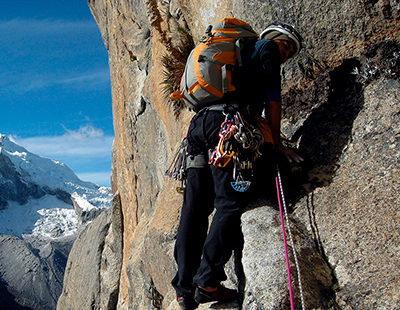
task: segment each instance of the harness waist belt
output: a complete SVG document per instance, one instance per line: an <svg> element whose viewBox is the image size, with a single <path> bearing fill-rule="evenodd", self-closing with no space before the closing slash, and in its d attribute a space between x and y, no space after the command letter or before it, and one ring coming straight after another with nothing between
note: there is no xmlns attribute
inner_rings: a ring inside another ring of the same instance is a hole
<svg viewBox="0 0 400 310"><path fill-rule="evenodd" d="M226 107L231 107L235 109L239 109L239 105L237 104L229 104L223 103L225 104L221 104L213 105L205 108L210 111L219 111L223 112Z"/></svg>
<svg viewBox="0 0 400 310"><path fill-rule="evenodd" d="M204 168L208 166L208 158L206 155L202 154L197 154L199 155L191 155L187 156L186 163L186 167L187 169L192 168Z"/></svg>

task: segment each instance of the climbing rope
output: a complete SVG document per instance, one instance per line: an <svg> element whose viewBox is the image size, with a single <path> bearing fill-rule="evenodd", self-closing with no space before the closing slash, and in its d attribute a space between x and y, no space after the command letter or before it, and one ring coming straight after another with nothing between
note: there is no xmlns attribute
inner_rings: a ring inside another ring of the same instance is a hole
<svg viewBox="0 0 400 310"><path fill-rule="evenodd" d="M280 213L282 231L284 244L286 264L287 270L288 280L289 294L291 306L291 310L294 310L294 306L292 289L291 284L290 269L288 255L286 238L283 215L282 206L283 205L284 212L286 223L287 228L290 241L292 247L293 255L295 262L298 279L298 283L301 301L302 306L302 310L305 310L305 306L303 293L302 286L300 270L296 253L293 239L290 227L289 222L288 214L283 190L281 177L278 165L277 166L276 183L278 202Z"/></svg>

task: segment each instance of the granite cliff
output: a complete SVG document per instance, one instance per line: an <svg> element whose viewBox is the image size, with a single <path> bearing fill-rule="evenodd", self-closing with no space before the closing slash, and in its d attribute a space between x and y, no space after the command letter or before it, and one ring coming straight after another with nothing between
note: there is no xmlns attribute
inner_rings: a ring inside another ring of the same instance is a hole
<svg viewBox="0 0 400 310"><path fill-rule="evenodd" d="M178 309L170 282L176 268L173 258L173 247L182 196L175 191L176 182L165 177L164 173L180 140L184 135L192 112L183 109L177 117L163 96L163 56L180 57L180 43L185 37L179 29L185 29L196 43L209 22L230 15L249 22L258 32L270 21L283 21L294 24L306 39L306 49L283 66L283 133L288 144L295 146L306 160L301 166L280 162L285 192L290 206L289 216L302 277L304 301L307 309L398 309L400 305L399 285L400 273L398 258L400 243L399 181L400 49L400 8L397 0L344 0L340 1L304 0L285 1L203 0L87 0L108 51L111 75L115 137L113 148L112 188L115 195L112 209L90 225L75 243L67 264L63 292L58 302L58 309ZM242 305L229 305L230 309L289 309L282 240L272 178L264 177L257 196L242 217L244 242L240 242L231 263L227 266L231 285L235 285L245 294ZM293 282L296 307L301 307L295 274ZM261 174L269 175L268 162L265 158L265 169Z"/></svg>

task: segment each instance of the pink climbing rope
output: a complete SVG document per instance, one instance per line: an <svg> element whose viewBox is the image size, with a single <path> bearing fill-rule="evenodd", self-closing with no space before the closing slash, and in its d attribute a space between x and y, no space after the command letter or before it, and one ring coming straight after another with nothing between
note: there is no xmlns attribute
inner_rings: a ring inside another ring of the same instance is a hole
<svg viewBox="0 0 400 310"><path fill-rule="evenodd" d="M294 305L292 289L291 283L291 279L289 262L287 246L284 224L283 214L281 200L281 196L279 188L278 175L276 177L276 184L278 201L279 209L280 213L281 225L283 237L285 254L286 263L288 280L289 295L290 299L291 310L294 310Z"/></svg>
<svg viewBox="0 0 400 310"><path fill-rule="evenodd" d="M293 252L293 256L296 268L298 280L298 285L300 297L301 302L302 310L305 310L305 305L302 286L301 276L300 269L298 261L292 234L291 232L289 219L284 196L281 178L279 168L277 164L276 185L278 198L278 202L280 213L281 223L283 236L285 252L286 263L287 267L288 281L290 300L291 306L291 310L294 310L294 306L292 290L291 283L290 271L289 262L287 251L287 246L286 237L283 218L283 211L285 216L288 233ZM282 211L282 204L284 206Z"/></svg>

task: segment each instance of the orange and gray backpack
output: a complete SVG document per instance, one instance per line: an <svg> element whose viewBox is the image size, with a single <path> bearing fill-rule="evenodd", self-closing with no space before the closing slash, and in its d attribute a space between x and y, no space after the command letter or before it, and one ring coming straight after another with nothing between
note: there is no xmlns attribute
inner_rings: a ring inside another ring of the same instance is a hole
<svg viewBox="0 0 400 310"><path fill-rule="evenodd" d="M170 98L174 100L183 99L189 108L197 112L204 107L212 105L214 101L221 99L225 93L236 90L231 83L232 71L235 65L241 66L241 59L240 52L246 42L250 40L257 40L258 36L254 30L246 23L235 18L224 18L209 25L206 30L206 34L198 43L189 56L186 65L181 81L180 90L171 94Z"/></svg>

